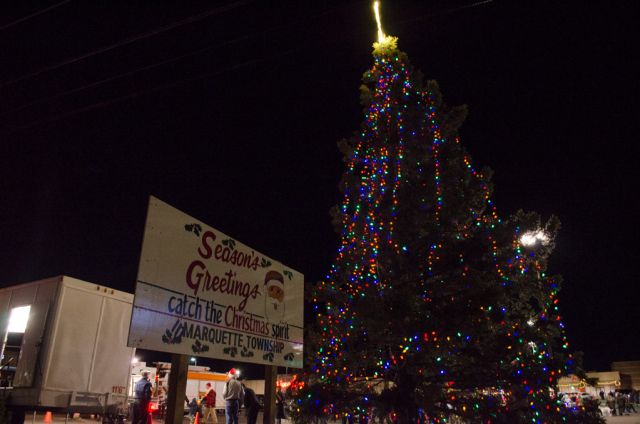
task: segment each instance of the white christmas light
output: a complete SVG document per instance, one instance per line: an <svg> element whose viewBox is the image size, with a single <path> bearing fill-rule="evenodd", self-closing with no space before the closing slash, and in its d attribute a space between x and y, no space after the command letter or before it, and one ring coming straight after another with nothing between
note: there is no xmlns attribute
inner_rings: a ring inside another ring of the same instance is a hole
<svg viewBox="0 0 640 424"><path fill-rule="evenodd" d="M548 243L549 237L545 232L541 230L535 231L530 231L523 234L520 239L520 243L524 246L532 246L540 242L544 244Z"/></svg>

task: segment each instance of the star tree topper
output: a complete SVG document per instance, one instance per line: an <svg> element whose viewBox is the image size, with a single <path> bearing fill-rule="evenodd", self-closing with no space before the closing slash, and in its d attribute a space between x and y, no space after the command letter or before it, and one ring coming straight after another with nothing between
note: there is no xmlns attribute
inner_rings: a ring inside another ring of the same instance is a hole
<svg viewBox="0 0 640 424"><path fill-rule="evenodd" d="M378 0L373 3L374 14L376 19L378 31L378 41L373 43L374 53L380 55L391 52L397 49L397 37L389 36L384 34L381 23L379 7L380 3Z"/></svg>

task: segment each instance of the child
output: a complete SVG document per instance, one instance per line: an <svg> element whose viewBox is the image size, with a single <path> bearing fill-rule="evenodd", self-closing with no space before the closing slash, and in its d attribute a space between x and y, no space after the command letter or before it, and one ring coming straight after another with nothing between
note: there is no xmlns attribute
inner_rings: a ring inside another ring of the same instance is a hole
<svg viewBox="0 0 640 424"><path fill-rule="evenodd" d="M199 406L196 398L193 398L189 404L189 418L191 423L193 423L195 418L195 414L200 411L199 410Z"/></svg>

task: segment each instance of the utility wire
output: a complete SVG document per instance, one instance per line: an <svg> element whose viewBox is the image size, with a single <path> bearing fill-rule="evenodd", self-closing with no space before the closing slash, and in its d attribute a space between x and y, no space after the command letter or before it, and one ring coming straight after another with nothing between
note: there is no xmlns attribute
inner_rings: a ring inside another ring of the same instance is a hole
<svg viewBox="0 0 640 424"><path fill-rule="evenodd" d="M139 97L148 94L174 87L182 84L203 79L254 64L256 64L266 59L256 59L241 63L219 71L202 74L195 77L178 80L170 83L139 91L126 95L103 101L65 113L59 114L47 119L31 122L25 125L8 129L9 132L26 129L39 125L53 122L86 112L102 108L127 99ZM465 9L484 5L493 2L493 0L483 0L467 5L427 14L397 23L406 23L422 19L429 16L433 16L451 13ZM124 75L132 74L147 68L153 68L162 64L169 63L183 57L187 57L210 48L206 47L195 52L188 53L173 59L170 59L119 75L114 76L102 81L98 81L87 86L95 86L111 80L117 79ZM298 47L286 51L278 55L272 56L270 58L278 58L292 53L302 47ZM234 43L250 36L246 36L228 42L223 44ZM80 91L87 87L81 87L69 91L73 92ZM320 44L326 44L331 41L326 40ZM66 93L61 93L59 96L63 96ZM17 110L30 106L27 105ZM264 33L269 32L269 30L262 32ZM261 34L257 33L251 36ZM290 26L284 25L280 27Z"/></svg>
<svg viewBox="0 0 640 424"><path fill-rule="evenodd" d="M51 123L63 119L79 114L102 108L119 102L125 100L134 98L175 87L184 84L208 78L246 67L251 65L255 65L268 59L253 59L239 64L228 67L224 69L206 73L190 78L186 78L169 83L147 89L141 90L122 96L95 103L82 108L76 109L65 113L59 114L47 119L31 122L25 125L8 129L9 132L26 129L43 124ZM268 56L269 60L283 57L293 53L296 49L290 49L277 55Z"/></svg>
<svg viewBox="0 0 640 424"><path fill-rule="evenodd" d="M24 104L14 109L0 113L0 117L10 114L15 113L30 107L49 101L54 100L88 89L96 87L121 78L133 75L139 72L151 69L202 53L213 48L221 47L251 38L268 34L270 32L277 31L291 26L297 23L303 19L316 19L334 12L337 9L343 9L346 7L334 7L313 16L301 18L294 22L268 28L265 30L258 32L226 42L212 46L208 46L191 52L145 66L96 81L50 96L38 99Z"/></svg>
<svg viewBox="0 0 640 424"><path fill-rule="evenodd" d="M15 109L1 113L0 116L15 113L25 109L45 102L55 100L85 90L92 88L129 76L161 66L178 61L182 59L196 55L212 49L215 49L249 39L249 36L244 36L229 41L207 46L197 50L180 55L158 62L147 65L122 73L83 85L57 94L52 96L41 98L25 104Z"/></svg>
<svg viewBox="0 0 640 424"><path fill-rule="evenodd" d="M222 13L245 5L254 1L252 0L243 0L227 5L214 8L200 14L194 15L179 21L166 25L155 30L150 31L127 38L118 42L63 61L42 68L38 70L6 82L0 84L0 88L8 86L16 83L39 75L46 72L61 68L67 65L75 63L85 59L138 41L176 28L188 24L201 20L210 16Z"/></svg>
<svg viewBox="0 0 640 424"><path fill-rule="evenodd" d="M32 127L53 122L76 115L105 107L121 101L138 97L178 86L182 84L207 78L231 71L257 63L258 59L248 61L220 70L203 74L193 77L179 80L166 84L154 87L149 89L141 90L122 96L106 100L64 113L56 115L50 118L29 123L25 125L8 129L11 131L27 129Z"/></svg>
<svg viewBox="0 0 640 424"><path fill-rule="evenodd" d="M34 17L45 13L58 7L70 2L72 0L65 0L61 2L40 10L31 14L4 25L0 27L0 31L2 31L23 22L28 20Z"/></svg>
<svg viewBox="0 0 640 424"><path fill-rule="evenodd" d="M495 0L482 0L473 3L439 11L415 17L398 22L396 23L403 24L418 21L423 19L429 17L440 15L444 15L456 12L462 10L476 7L485 5L494 1Z"/></svg>

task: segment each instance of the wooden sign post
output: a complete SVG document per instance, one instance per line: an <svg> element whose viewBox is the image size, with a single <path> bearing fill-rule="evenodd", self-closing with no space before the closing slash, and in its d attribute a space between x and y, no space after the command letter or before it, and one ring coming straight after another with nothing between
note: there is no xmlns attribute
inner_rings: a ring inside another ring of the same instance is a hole
<svg viewBox="0 0 640 424"><path fill-rule="evenodd" d="M276 408L275 402L276 398L276 385L278 366L265 366L265 380L264 401L263 424L275 424Z"/></svg>
<svg viewBox="0 0 640 424"><path fill-rule="evenodd" d="M186 387L188 368L188 355L172 354L171 370L169 376L169 390L167 400L167 408L165 418L165 424L183 424Z"/></svg>

